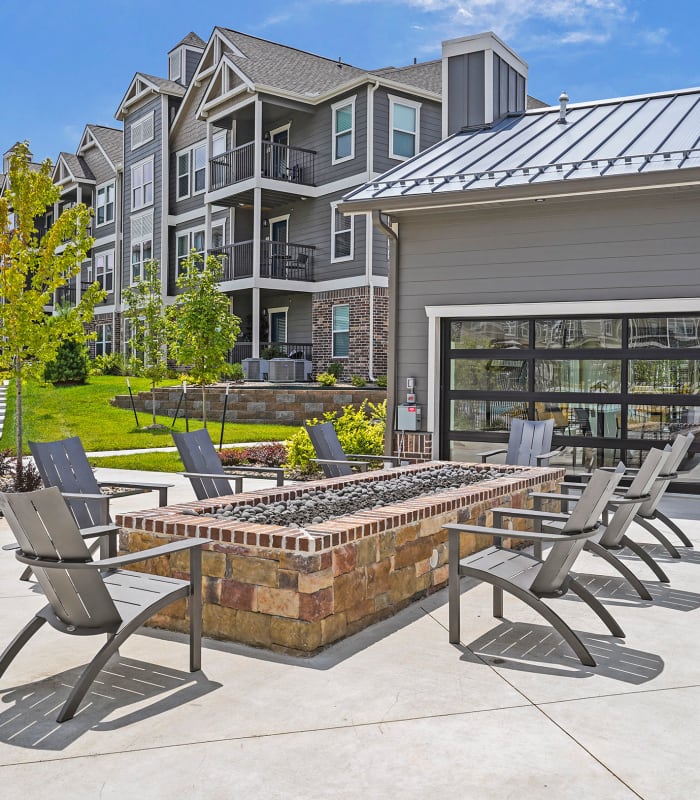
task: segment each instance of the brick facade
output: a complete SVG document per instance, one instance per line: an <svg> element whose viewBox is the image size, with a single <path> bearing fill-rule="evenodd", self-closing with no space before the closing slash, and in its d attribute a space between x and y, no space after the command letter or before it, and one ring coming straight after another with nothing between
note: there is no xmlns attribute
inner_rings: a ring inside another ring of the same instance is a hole
<svg viewBox="0 0 700 800"><path fill-rule="evenodd" d="M312 302L313 370L315 374L326 371L332 360L343 364L342 378L346 380L353 375L369 378L370 335L374 362L372 377L387 375L388 307L388 289L384 287L369 287L365 286L313 294ZM346 304L350 306L349 354L346 358L333 357L332 324L333 306ZM370 331L370 291L374 291L373 304L374 329Z"/></svg>
<svg viewBox="0 0 700 800"><path fill-rule="evenodd" d="M94 315L93 320L84 326L87 333L94 333L99 325L112 324L112 353L121 352L121 345L120 347L122 325L121 324L121 313L98 313L99 309ZM95 358L95 340L91 339L88 343L90 358Z"/></svg>

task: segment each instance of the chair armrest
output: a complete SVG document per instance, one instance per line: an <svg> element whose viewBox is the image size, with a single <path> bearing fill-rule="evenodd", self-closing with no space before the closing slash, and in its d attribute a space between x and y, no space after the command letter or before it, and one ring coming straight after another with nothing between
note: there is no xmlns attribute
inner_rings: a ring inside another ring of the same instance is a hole
<svg viewBox="0 0 700 800"><path fill-rule="evenodd" d="M539 463L541 461L546 460L554 456L562 453L565 449L565 447L559 447L547 453L545 453L535 456L535 460Z"/></svg>
<svg viewBox="0 0 700 800"><path fill-rule="evenodd" d="M346 459L325 459L313 458L309 461L320 464L343 464L360 467L360 471L366 471L369 464L369 462L363 461L353 461Z"/></svg>
<svg viewBox="0 0 700 800"><path fill-rule="evenodd" d="M135 489L143 491L157 491L159 495L159 507L167 505L167 491L174 485L167 483L148 483L128 481L113 481L97 481L100 486L110 486Z"/></svg>
<svg viewBox="0 0 700 800"><path fill-rule="evenodd" d="M97 526L92 526L80 529L80 534L83 539L95 538L107 535L111 535L119 532L119 526L113 525L99 525ZM11 542L2 546L2 551L13 551L19 549L19 545L15 542Z"/></svg>
<svg viewBox="0 0 700 800"><path fill-rule="evenodd" d="M494 515L494 519L504 517L514 518L513 517L536 520L542 520L567 521L570 515L562 513L542 511L531 509L523 509L503 507L497 507L490 510Z"/></svg>
<svg viewBox="0 0 700 800"><path fill-rule="evenodd" d="M278 486L283 486L284 482L284 470L280 467L274 467L254 466L243 465L239 466L224 467L226 474L231 474L235 477L236 473L241 472L251 474L274 474Z"/></svg>
<svg viewBox="0 0 700 800"><path fill-rule="evenodd" d="M396 465L406 465L410 463L403 458L396 456L379 455L369 454L346 454L346 457L355 459L357 458L367 460L368 462L377 461L389 461Z"/></svg>
<svg viewBox="0 0 700 800"><path fill-rule="evenodd" d="M554 500L569 502L577 502L581 499L579 495L571 495L563 493L551 492L530 492L528 497L539 500L543 499Z"/></svg>
<svg viewBox="0 0 700 800"><path fill-rule="evenodd" d="M476 453L481 459L481 463L485 463L487 458L491 457L498 454L507 453L507 448L500 448L502 449L497 449L489 451L482 452Z"/></svg>
<svg viewBox="0 0 700 800"><path fill-rule="evenodd" d="M507 538L530 539L540 541L558 542L565 541L572 541L590 538L596 531L594 530L586 531L575 534L542 533L531 531L515 531L510 529L500 528L493 528L478 526L458 524L449 524L442 527L452 533L466 532L489 536L496 538Z"/></svg>

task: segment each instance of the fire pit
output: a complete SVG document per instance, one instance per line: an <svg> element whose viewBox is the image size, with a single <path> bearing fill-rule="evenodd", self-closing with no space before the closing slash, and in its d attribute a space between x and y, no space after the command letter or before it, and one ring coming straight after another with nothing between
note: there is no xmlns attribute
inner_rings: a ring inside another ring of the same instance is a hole
<svg viewBox="0 0 700 800"><path fill-rule="evenodd" d="M486 524L489 510L496 505L524 506L529 490L548 491L563 477L563 470L433 462L171 506L116 517L122 531L122 549L134 551L182 536L200 536L211 541L204 549L204 634L297 654L309 654L398 611L412 601L444 586L447 581L447 545L442 526L448 522ZM185 607L170 607L153 620L156 625L178 630L186 630ZM184 575L185 562L176 555L154 566L160 574ZM473 552L491 542L471 535L462 539L464 553Z"/></svg>

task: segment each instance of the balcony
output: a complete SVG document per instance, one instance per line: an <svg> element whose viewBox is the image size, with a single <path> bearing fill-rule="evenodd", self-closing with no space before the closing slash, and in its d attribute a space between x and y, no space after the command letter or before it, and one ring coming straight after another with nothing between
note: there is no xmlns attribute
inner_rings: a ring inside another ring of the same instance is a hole
<svg viewBox="0 0 700 800"><path fill-rule="evenodd" d="M210 191L218 190L255 177L261 177L280 181L288 184L315 185L315 151L264 141L262 145L262 158L258 175L255 169L255 142L250 142L210 159Z"/></svg>
<svg viewBox="0 0 700 800"><path fill-rule="evenodd" d="M274 342L260 342L260 352L264 352L266 348L273 347L276 349L276 357L279 355L312 361L312 343ZM252 357L252 342L238 341L228 355L228 361L231 363L241 363L244 359Z"/></svg>
<svg viewBox="0 0 700 800"><path fill-rule="evenodd" d="M282 280L313 281L313 264L314 246L283 242L261 241L260 266L260 277ZM210 250L208 254L224 258L223 282L253 277L253 260L254 244L252 240L227 245Z"/></svg>

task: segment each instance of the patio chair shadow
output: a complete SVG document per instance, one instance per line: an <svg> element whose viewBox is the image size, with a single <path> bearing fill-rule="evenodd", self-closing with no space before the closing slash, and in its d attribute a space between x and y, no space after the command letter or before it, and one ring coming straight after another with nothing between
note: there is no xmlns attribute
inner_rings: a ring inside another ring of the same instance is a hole
<svg viewBox="0 0 700 800"><path fill-rule="evenodd" d="M654 560L663 565L675 565L686 564L696 566L700 565L700 550L688 548L680 544L676 545L681 556L680 560L672 557L661 544L644 541L637 542L645 549ZM624 549L620 551L616 551L616 555L623 560L640 563L639 558L631 552Z"/></svg>
<svg viewBox="0 0 700 800"><path fill-rule="evenodd" d="M615 577L582 573L576 573L577 580L581 583L599 599L607 605L631 606L643 608L654 606L680 611L692 611L700 608L700 594L675 588L671 585L658 583L653 579L643 582L652 597L652 601L642 600L624 579ZM562 600L575 602L576 600L567 596Z"/></svg>
<svg viewBox="0 0 700 800"><path fill-rule="evenodd" d="M0 706L8 706L0 711L0 742L30 749L50 751L62 751L89 730L96 731L115 730L152 717L199 698L219 688L221 684L209 680L201 671L193 673L171 669L155 664L119 656L112 659L100 673L88 692L82 706L73 719L60 724L56 722L56 715L81 672L84 665L32 682L0 690ZM124 713L126 707L137 702L140 707Z"/></svg>
<svg viewBox="0 0 700 800"><path fill-rule="evenodd" d="M657 677L664 670L664 661L659 655L631 648L610 636L591 634L577 631L597 662L596 668L582 665L561 636L548 626L504 620L494 628L466 645L464 655L468 656L470 650L485 662L500 669L508 669L581 679L596 675L602 675L627 684L641 685Z"/></svg>

